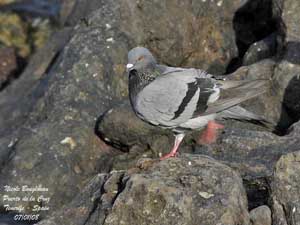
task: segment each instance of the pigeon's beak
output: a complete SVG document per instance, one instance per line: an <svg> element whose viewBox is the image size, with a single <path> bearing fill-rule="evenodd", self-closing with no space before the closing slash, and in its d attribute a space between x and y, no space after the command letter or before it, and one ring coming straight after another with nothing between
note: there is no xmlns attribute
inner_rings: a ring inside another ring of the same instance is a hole
<svg viewBox="0 0 300 225"><path fill-rule="evenodd" d="M126 67L127 72L128 72L132 69L134 65L132 64L127 64Z"/></svg>

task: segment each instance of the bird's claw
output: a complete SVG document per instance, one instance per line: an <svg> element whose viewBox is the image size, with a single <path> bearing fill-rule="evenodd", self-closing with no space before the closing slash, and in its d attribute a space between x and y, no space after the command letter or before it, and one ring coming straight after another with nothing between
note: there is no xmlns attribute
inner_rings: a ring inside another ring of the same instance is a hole
<svg viewBox="0 0 300 225"><path fill-rule="evenodd" d="M167 154L161 157L160 156L160 160L164 160L172 157L177 157L178 155L178 154L176 151L175 153L171 152Z"/></svg>

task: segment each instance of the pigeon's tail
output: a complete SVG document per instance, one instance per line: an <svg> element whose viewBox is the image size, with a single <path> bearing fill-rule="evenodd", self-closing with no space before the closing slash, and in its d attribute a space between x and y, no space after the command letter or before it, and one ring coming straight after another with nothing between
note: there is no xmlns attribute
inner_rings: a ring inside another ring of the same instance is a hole
<svg viewBox="0 0 300 225"><path fill-rule="evenodd" d="M269 82L269 80L265 79L258 79L254 80L221 80L217 82L220 84L221 84L221 88L226 90L227 89L234 89L232 88L240 89L244 89L242 90L249 89L253 89L262 88L267 86Z"/></svg>
<svg viewBox="0 0 300 225"><path fill-rule="evenodd" d="M267 130L274 131L276 130L276 128L275 124L270 121L267 120L263 117L248 111L245 109L239 106L234 106L220 113L220 117L226 119L233 119L243 121L248 121L262 126L266 128Z"/></svg>
<svg viewBox="0 0 300 225"><path fill-rule="evenodd" d="M247 100L258 96L264 93L268 90L267 86L269 85L269 80L251 80L253 81L245 80L240 81L230 80L223 81L218 81L218 84L221 90L221 97L214 103L210 104L203 115L206 115L214 113L218 113L237 105Z"/></svg>

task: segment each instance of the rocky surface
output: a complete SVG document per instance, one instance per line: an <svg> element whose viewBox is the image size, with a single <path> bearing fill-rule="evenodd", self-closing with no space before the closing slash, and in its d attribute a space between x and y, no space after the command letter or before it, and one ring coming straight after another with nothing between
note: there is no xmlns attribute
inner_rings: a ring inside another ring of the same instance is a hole
<svg viewBox="0 0 300 225"><path fill-rule="evenodd" d="M274 174L274 178L271 185L272 189L272 196L274 215L273 220L273 224L277 225L286 224L294 225L299 224L300 218L300 186L300 176L299 178L300 170L300 151L296 151L283 156L282 156L276 164Z"/></svg>
<svg viewBox="0 0 300 225"><path fill-rule="evenodd" d="M222 23L224 18L232 19L234 10L241 5L239 0L230 5L224 4L218 8L210 3L197 4L193 7L188 2L182 5L183 10L177 10L178 1L167 1L151 6L155 12L139 19L143 21L139 26L128 26L130 21L134 18L132 15L133 9L137 9L137 13L142 14L150 5L146 2L127 2L107 2L87 18L85 22L81 22L75 27L73 32L69 30L61 31L73 36L68 44L68 35L62 35L62 41L53 42L43 51L46 56L46 64L41 67L28 67L28 77L31 71L36 71L36 75L27 79L26 73L2 94L2 99L1 116L13 111L12 116L8 119L2 119L3 143L1 152L5 153L4 163L1 175L1 185L7 184L16 185L29 182L33 185L49 186L51 190L51 205L62 205L63 201L67 202L85 183L86 179L100 169L107 170L112 166L108 163L101 165L102 155L111 149L102 143L94 133L94 128L97 118L107 110L113 103L127 95L127 85L124 73L124 66L127 52L130 46L140 44L152 46L170 46L165 49L160 49L160 56L166 59L171 59L170 63L180 63L173 58L166 57L171 50L170 45L174 46L183 38L180 42L185 43L190 35L204 28L198 27L189 30L186 25L190 23L193 27L196 19L202 18L202 14L208 17L212 15L205 14L210 7L216 9L213 14L218 16L218 22ZM212 33L218 35L228 33L232 27L218 24L210 28ZM235 47L233 30L232 35L225 39L227 43L220 42L226 50L232 51ZM164 24L167 31L164 37L155 37L162 34L155 29ZM195 56L186 58L186 65L195 65ZM57 61L50 63L62 46L65 46ZM182 48L178 48L172 56L178 55L177 59L182 58ZM62 186L71 188L68 192L60 194L58 190ZM180 34L173 37L172 26L179 28ZM214 43L210 43L209 52L219 48ZM190 42L192 49L199 40L193 38ZM163 7L167 3L171 10L166 14ZM45 171L51 179L45 180L41 171ZM226 56L221 64L226 68L227 52ZM136 28L145 29L137 35ZM195 51L201 53L203 48L199 46ZM148 23L149 19L155 21L150 27ZM157 19L160 14L164 15L161 21ZM176 15L176 21L168 20ZM218 52L215 58L222 59ZM17 89L20 94L12 95ZM205 58L202 62L213 61ZM219 12L229 13L221 16ZM227 42L234 47L228 47ZM229 10L221 10L227 7ZM206 26L212 26L209 22ZM153 34L151 30L158 32ZM189 17L190 12L193 16Z"/></svg>
<svg viewBox="0 0 300 225"><path fill-rule="evenodd" d="M300 7L300 2L298 1L289 0L283 1L279 0L274 2L274 11L282 11L282 25L281 29L282 29L285 35L285 46L282 59L277 65L275 70L274 79L274 84L276 85L276 89L282 99L283 105L290 113L295 121L300 120L300 87L300 78L299 80L300 68L299 63L300 53L299 49L300 31L297 21L299 19L299 15L298 11Z"/></svg>
<svg viewBox="0 0 300 225"><path fill-rule="evenodd" d="M269 207L265 205L261 206L260 206L250 211L250 218L252 225L270 225L272 224L271 211Z"/></svg>
<svg viewBox="0 0 300 225"><path fill-rule="evenodd" d="M17 68L16 56L13 48L2 48L4 47L0 48L0 62L1 60L0 67L0 91L7 81L8 82L11 77L13 73Z"/></svg>
<svg viewBox="0 0 300 225"><path fill-rule="evenodd" d="M238 56L238 51L235 40L235 32L233 29L233 24L234 12L244 5L246 1L236 0L230 2L222 1L198 1L188 2L163 0L165 1L157 1L154 3L143 0L138 2L130 1L123 1L121 15L122 27L122 31L133 39L131 43L134 45L146 45L158 58L161 62L171 65L178 65L192 67L200 67L210 72L220 74L224 73L231 59Z"/></svg>
<svg viewBox="0 0 300 225"><path fill-rule="evenodd" d="M265 38L264 39L254 43L249 47L245 54L243 58L243 65L250 65L264 59L269 58L270 58L275 55L276 51L277 44L276 39L276 34L274 33L269 36Z"/></svg>
<svg viewBox="0 0 300 225"><path fill-rule="evenodd" d="M12 186L25 185L49 187L48 195L51 199L49 212L41 212L41 224L118 224L121 220L127 224L181 224L237 224L272 224L299 224L298 152L300 144L299 81L298 17L299 5L298 0L235 0L230 2L222 1L190 1L168 0L149 2L145 0L107 1L67 0L63 2L59 23L62 27L45 46L36 52L19 78L5 87L0 93L0 188L7 184ZM197 67L216 74L230 73L226 79L267 79L271 82L265 94L242 104L249 110L265 117L276 125L275 134L256 125L235 121L222 121L227 127L221 132L216 144L209 146L198 145L199 131L189 134L180 148L180 157L160 162L146 158L156 158L170 150L173 142L172 134L144 123L134 115L128 103L127 79L124 66L128 50L137 45L148 47L162 63L174 66ZM28 204L25 211L30 213L32 205ZM0 195L0 209L4 202Z"/></svg>
<svg viewBox="0 0 300 225"><path fill-rule="evenodd" d="M39 225L62 224L130 224L134 225L149 224L199 224L200 222L204 224L226 224L230 225L239 224L249 224L249 216L247 208L247 202L241 179L237 173L228 167L214 160L204 156L190 155L183 155L185 156L164 161L149 162L145 161L138 164L138 168L133 168L126 173L118 172L111 173L108 175L99 175L93 179L83 193L78 195L72 203L64 210L62 214L58 214L47 220L40 222ZM94 208L90 207L94 201ZM98 187L94 190L90 187ZM77 217L73 221L73 215Z"/></svg>

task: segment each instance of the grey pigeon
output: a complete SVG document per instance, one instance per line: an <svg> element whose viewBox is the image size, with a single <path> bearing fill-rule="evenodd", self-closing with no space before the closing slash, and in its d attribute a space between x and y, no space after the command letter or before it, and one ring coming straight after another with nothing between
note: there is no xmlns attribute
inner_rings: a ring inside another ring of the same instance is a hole
<svg viewBox="0 0 300 225"><path fill-rule="evenodd" d="M126 67L129 77L129 95L131 104L134 111L139 118L153 125L166 129L171 129L175 136L174 146L170 153L160 158L163 159L176 156L177 150L187 131L199 129L207 127L201 138L202 142L208 144L212 142L216 139L216 130L224 126L213 121L217 119L233 119L249 121L260 123L264 125L268 124L268 121L261 117L252 113L237 105L242 102L251 98L258 96L266 91L267 80L247 80L239 81L220 79L199 69L169 67L157 64L156 60L149 50L143 47L136 47L129 51L128 56L128 63Z"/></svg>

